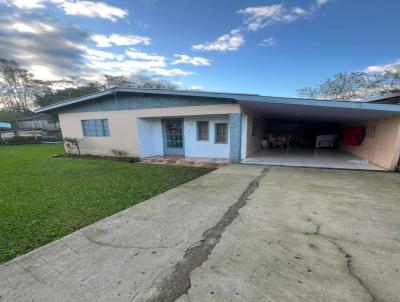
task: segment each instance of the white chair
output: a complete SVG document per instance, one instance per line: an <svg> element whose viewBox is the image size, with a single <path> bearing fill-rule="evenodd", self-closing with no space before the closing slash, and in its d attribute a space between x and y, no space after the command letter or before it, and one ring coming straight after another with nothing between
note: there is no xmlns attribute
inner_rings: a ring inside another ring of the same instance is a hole
<svg viewBox="0 0 400 302"><path fill-rule="evenodd" d="M264 151L266 152L268 148L268 141L265 137L263 140L262 138L261 144L263 151Z"/></svg>

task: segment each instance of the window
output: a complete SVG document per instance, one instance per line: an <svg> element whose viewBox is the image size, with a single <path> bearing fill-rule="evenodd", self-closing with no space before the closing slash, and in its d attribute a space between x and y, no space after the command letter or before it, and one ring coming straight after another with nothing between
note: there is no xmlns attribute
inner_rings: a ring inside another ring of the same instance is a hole
<svg viewBox="0 0 400 302"><path fill-rule="evenodd" d="M215 126L215 143L227 144L227 123L216 123Z"/></svg>
<svg viewBox="0 0 400 302"><path fill-rule="evenodd" d="M198 121L197 124L197 140L200 141L208 141L209 139L209 122L207 121Z"/></svg>
<svg viewBox="0 0 400 302"><path fill-rule="evenodd" d="M93 137L110 136L109 128L107 119L93 119L89 120L83 120L81 121L83 133L83 136L88 137Z"/></svg>
<svg viewBox="0 0 400 302"><path fill-rule="evenodd" d="M255 118L253 118L252 121L252 136L256 136L257 135L258 125L258 120Z"/></svg>

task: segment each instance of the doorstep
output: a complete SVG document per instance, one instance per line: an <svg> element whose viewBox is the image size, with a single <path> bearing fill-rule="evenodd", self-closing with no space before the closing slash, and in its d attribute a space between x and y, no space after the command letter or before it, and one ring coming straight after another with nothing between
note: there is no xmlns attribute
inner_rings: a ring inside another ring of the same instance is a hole
<svg viewBox="0 0 400 302"><path fill-rule="evenodd" d="M151 164L166 165L187 166L194 167L217 168L223 167L229 163L229 160L226 159L212 158L186 157L182 156L157 156L151 157L141 159L140 163Z"/></svg>

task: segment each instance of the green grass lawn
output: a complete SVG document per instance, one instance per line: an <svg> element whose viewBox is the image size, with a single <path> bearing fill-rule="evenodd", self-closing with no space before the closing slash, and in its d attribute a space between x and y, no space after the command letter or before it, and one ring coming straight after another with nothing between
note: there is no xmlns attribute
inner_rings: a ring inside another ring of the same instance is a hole
<svg viewBox="0 0 400 302"><path fill-rule="evenodd" d="M41 145L0 146L0 263L4 262L70 233L76 230L190 180L206 173L211 169L136 164L110 160L67 158L53 158L52 154L64 152L62 146L58 144L54 145L45 144Z"/></svg>

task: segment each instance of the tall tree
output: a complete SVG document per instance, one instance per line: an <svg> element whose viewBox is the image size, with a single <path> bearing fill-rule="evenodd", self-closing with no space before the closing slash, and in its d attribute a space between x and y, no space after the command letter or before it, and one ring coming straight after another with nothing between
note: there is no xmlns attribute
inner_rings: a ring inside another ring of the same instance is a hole
<svg viewBox="0 0 400 302"><path fill-rule="evenodd" d="M128 77L124 76L114 76L105 74L104 76L105 78L105 84L107 89L113 88L116 87L136 87L135 83L129 80Z"/></svg>
<svg viewBox="0 0 400 302"><path fill-rule="evenodd" d="M400 92L400 65L397 65L381 74L378 74L377 77L378 84L380 91L381 94L395 93Z"/></svg>
<svg viewBox="0 0 400 302"><path fill-rule="evenodd" d="M115 87L119 87L142 88L146 88L169 89L178 89L177 85L169 81L141 76L137 76L130 79L124 76L120 76L104 75L107 89Z"/></svg>
<svg viewBox="0 0 400 302"><path fill-rule="evenodd" d="M390 70L385 71L382 73L368 74L364 72L339 73L319 84L314 87L308 87L298 90L298 95L302 97L318 99L323 99L343 101L354 100L358 100L373 96L396 92L400 91L400 65Z"/></svg>
<svg viewBox="0 0 400 302"><path fill-rule="evenodd" d="M9 60L0 57L0 107L4 110L9 110L17 112L30 112L36 94L46 89L48 83L44 81L35 80L32 74L25 69L21 68L17 62Z"/></svg>
<svg viewBox="0 0 400 302"><path fill-rule="evenodd" d="M35 102L34 102L37 107L42 107L46 106L62 101L69 99L78 97L89 94L98 92L104 89L104 85L98 82L92 81L86 81L79 77L75 77L71 80L72 76L71 78L58 81L53 83L53 87L44 92L35 95Z"/></svg>

